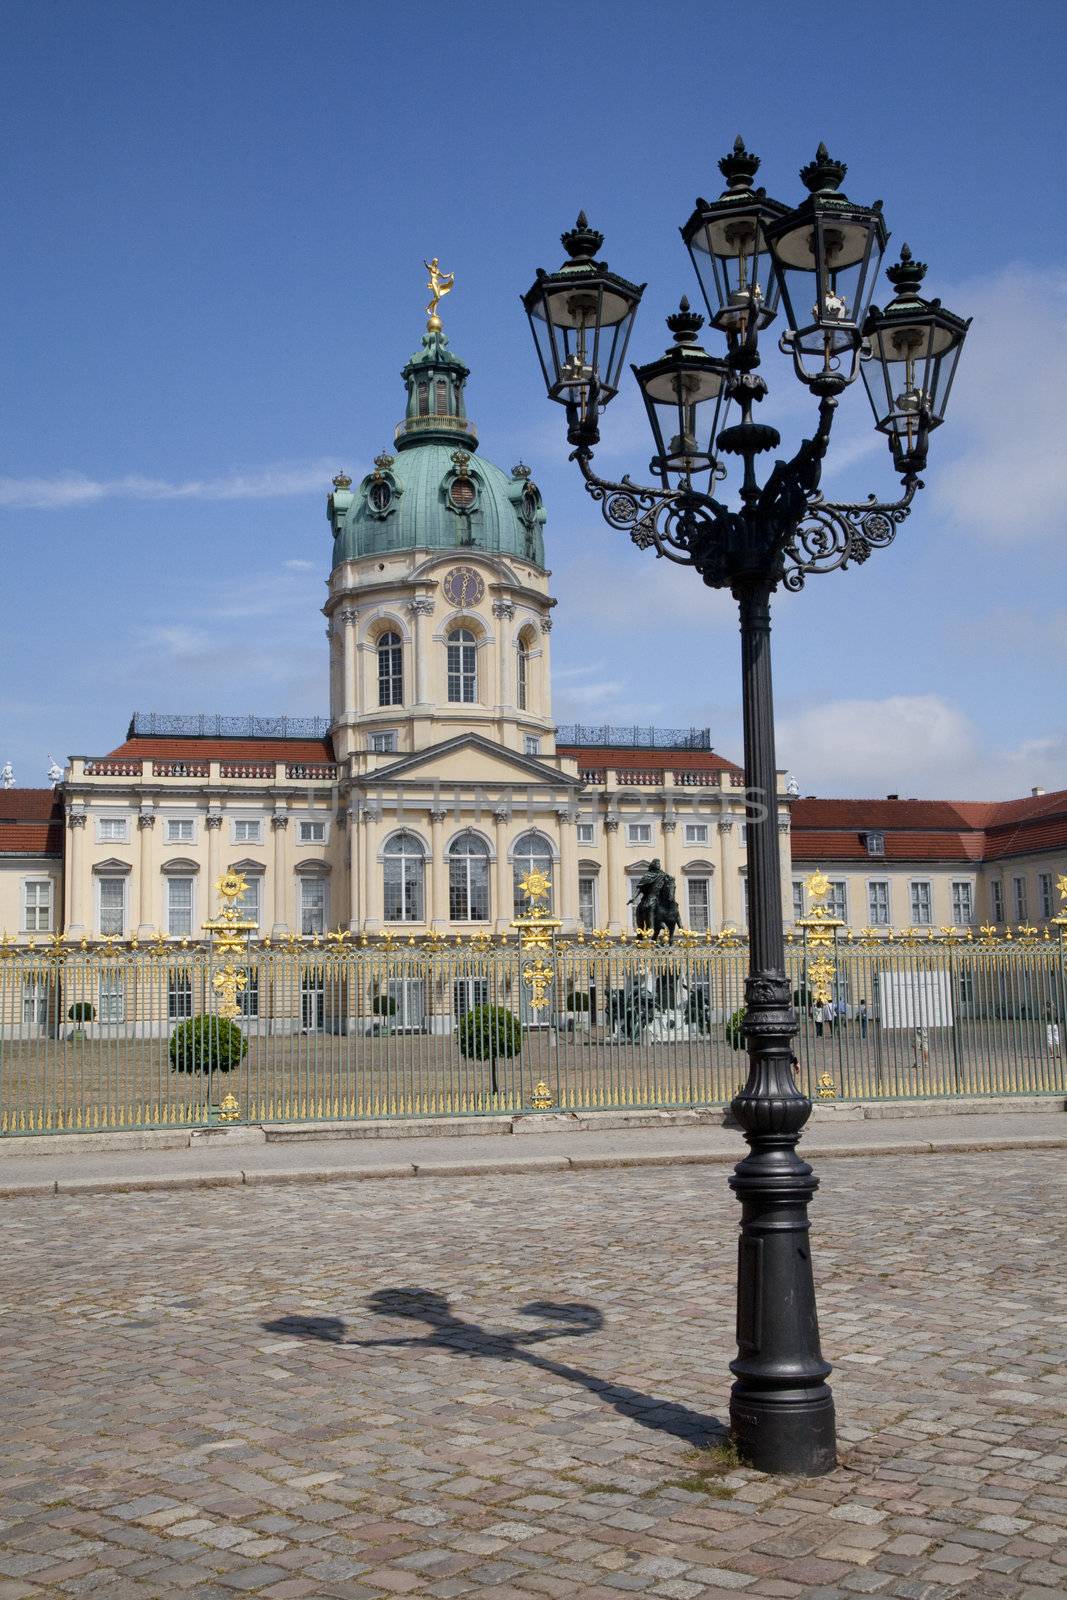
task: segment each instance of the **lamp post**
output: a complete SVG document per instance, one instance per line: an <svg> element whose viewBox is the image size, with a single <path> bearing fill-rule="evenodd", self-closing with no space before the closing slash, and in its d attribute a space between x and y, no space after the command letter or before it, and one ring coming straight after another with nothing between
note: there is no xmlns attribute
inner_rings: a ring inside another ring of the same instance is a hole
<svg viewBox="0 0 1067 1600"><path fill-rule="evenodd" d="M643 286L624 280L595 258L603 240L582 215L562 240L568 259L556 273L539 272L524 300L549 397L565 406L572 457L608 523L658 555L695 569L707 585L732 590L740 612L750 931L744 1031L749 1058L748 1079L730 1106L751 1148L729 1181L741 1204L737 1301L737 1349L730 1411L733 1436L743 1460L760 1470L814 1476L836 1465L833 1400L820 1348L807 1214L818 1180L795 1150L812 1105L795 1084L790 1062L797 1025L786 974L780 880L769 607L778 584L799 591L808 575L864 562L893 539L921 483L930 434L940 423L968 323L918 292L925 270L906 250L888 275L897 295L883 312L870 304L887 238L880 205L854 204L840 190L847 170L822 147L800 175L808 194L793 210L752 185L760 162L739 140L719 164L727 186L717 201L699 200L682 230L712 327L726 339L723 354L710 355L699 342L704 321L685 301L667 322L674 341L662 358L633 368L654 434L653 485L601 479L591 468L601 412L616 392ZM839 397L862 370L878 429L887 435L903 493L893 502L834 503L818 487ZM776 460L760 483L756 463L781 444L778 432L752 415L769 390L758 372L760 336L780 313L786 325L779 343L817 403L816 428L789 460ZM738 505L731 510L710 492L735 460Z"/></svg>

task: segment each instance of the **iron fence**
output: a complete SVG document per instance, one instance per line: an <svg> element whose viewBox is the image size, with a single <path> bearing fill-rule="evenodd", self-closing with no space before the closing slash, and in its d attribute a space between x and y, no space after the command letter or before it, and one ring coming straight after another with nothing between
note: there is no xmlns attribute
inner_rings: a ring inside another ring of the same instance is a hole
<svg viewBox="0 0 1067 1600"><path fill-rule="evenodd" d="M747 949L737 935L685 936L673 946L598 934L572 941L536 921L509 936L330 938L222 948L160 941L150 949L119 943L73 948L57 937L39 949L7 948L0 960L0 1135L206 1125L221 1121L260 1122L469 1115L544 1110L717 1106L728 1103L746 1075L741 1029ZM797 1079L811 1098L885 1099L922 1097L1062 1094L1067 1092L1067 953L1060 938L846 937L817 926L789 943L787 961L799 1022Z"/></svg>

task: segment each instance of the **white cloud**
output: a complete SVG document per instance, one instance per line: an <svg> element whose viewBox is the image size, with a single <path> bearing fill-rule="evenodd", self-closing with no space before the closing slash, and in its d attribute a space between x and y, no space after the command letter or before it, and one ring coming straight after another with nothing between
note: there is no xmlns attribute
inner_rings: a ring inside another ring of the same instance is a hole
<svg viewBox="0 0 1067 1600"><path fill-rule="evenodd" d="M326 460L304 465L271 466L210 478L172 481L131 474L112 479L94 479L80 474L65 473L53 478L0 478L0 507L16 510L27 509L57 510L112 499L159 501L189 500L208 501L253 500L326 492L334 467Z"/></svg>
<svg viewBox="0 0 1067 1600"><path fill-rule="evenodd" d="M284 567L288 570L298 572L311 571L315 570L315 563L307 560L299 559L291 559L284 562Z"/></svg>
<svg viewBox="0 0 1067 1600"><path fill-rule="evenodd" d="M870 797L894 792L904 797L995 799L1023 795L1035 784L1051 789L1067 786L1067 737L1060 733L1021 741L1015 748L999 749L989 745L974 722L958 707L938 694L831 701L777 718L778 763L796 772L802 792Z"/></svg>
<svg viewBox="0 0 1067 1600"><path fill-rule="evenodd" d="M945 426L932 438L930 483L935 503L971 531L1002 544L1062 535L1064 502L1067 498L1067 454L1064 450L1061 397L1067 384L1067 274L1015 265L992 279L959 286L945 302L974 318L961 358ZM963 443L951 460L939 460L955 439Z"/></svg>

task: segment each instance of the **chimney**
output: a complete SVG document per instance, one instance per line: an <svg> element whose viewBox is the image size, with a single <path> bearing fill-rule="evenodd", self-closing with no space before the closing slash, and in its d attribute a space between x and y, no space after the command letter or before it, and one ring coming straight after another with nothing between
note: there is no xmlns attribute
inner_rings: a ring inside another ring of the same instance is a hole
<svg viewBox="0 0 1067 1600"><path fill-rule="evenodd" d="M1031 795L1034 797L1038 797L1044 795L1046 791L1042 786L1033 786L1031 790Z"/></svg>
<svg viewBox="0 0 1067 1600"><path fill-rule="evenodd" d="M895 793L891 793L886 796L887 800L895 801L899 799L899 794Z"/></svg>

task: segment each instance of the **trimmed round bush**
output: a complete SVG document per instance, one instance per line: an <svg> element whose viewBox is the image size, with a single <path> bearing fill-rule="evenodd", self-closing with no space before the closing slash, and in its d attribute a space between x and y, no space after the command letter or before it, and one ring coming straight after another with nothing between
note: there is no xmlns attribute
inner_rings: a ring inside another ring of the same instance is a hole
<svg viewBox="0 0 1067 1600"><path fill-rule="evenodd" d="M521 1049L522 1027L519 1018L502 1006L481 1005L473 1008L464 1015L457 1031L459 1049L464 1058L483 1060L515 1057Z"/></svg>
<svg viewBox="0 0 1067 1600"><path fill-rule="evenodd" d="M170 1038L169 1053L172 1069L179 1071L199 1072L208 1070L229 1071L238 1066L247 1053L248 1042L238 1025L232 1020L212 1015L200 1015L177 1024Z"/></svg>
<svg viewBox="0 0 1067 1600"><path fill-rule="evenodd" d="M590 996L588 991L575 990L568 993L566 1004L568 1012L587 1012L590 1008Z"/></svg>
<svg viewBox="0 0 1067 1600"><path fill-rule="evenodd" d="M743 1035L742 1028L747 1008L741 1006L730 1016L725 1025L726 1037L731 1046L736 1050L741 1049L743 1042Z"/></svg>
<svg viewBox="0 0 1067 1600"><path fill-rule="evenodd" d="M371 1004L372 1011L374 1015L391 1017L395 1015L397 1010L397 1003L396 998L385 993L374 995Z"/></svg>
<svg viewBox="0 0 1067 1600"><path fill-rule="evenodd" d="M92 1023L95 1017L95 1009L92 1003L88 1001L75 1001L68 1010L68 1020L77 1023Z"/></svg>

